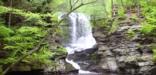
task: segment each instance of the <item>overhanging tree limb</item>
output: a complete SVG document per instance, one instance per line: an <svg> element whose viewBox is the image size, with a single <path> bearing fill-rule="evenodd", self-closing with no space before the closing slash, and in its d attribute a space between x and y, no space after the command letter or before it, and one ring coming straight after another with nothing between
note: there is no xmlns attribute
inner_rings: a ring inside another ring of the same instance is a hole
<svg viewBox="0 0 156 75"><path fill-rule="evenodd" d="M45 40L51 35L49 34L53 31L52 27L50 30L49 28L47 35L35 46L36 47L31 50L26 54L22 56L13 63L6 68L3 72L2 74L4 75L13 67L18 63L28 56L39 50L41 47L43 42L45 42ZM85 5L91 4L97 2L95 1L91 1L93 2L83 3L82 3L68 12L65 16L66 17L74 11L81 7ZM59 26L63 21L65 19L61 19L58 23L57 25Z"/></svg>

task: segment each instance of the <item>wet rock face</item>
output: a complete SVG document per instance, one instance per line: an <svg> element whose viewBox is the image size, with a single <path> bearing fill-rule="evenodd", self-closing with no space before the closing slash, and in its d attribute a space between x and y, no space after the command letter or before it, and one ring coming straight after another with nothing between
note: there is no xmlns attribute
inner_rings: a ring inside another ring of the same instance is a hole
<svg viewBox="0 0 156 75"><path fill-rule="evenodd" d="M83 51L79 52L75 52L74 54L71 54L67 56L67 59L72 60L75 62L77 62L81 67L81 69L86 70L91 70L92 67L96 65L96 62L97 64L99 60L98 60L100 56L99 57L97 53L96 53L98 49L98 47L96 46L92 47L94 48L87 49Z"/></svg>
<svg viewBox="0 0 156 75"><path fill-rule="evenodd" d="M146 74L153 75L148 73L151 71L152 72L156 71L156 69L155 68L151 68L155 66L153 61L152 60L152 50L148 47L137 41L138 39L142 39L139 37L139 33L135 36L134 37L136 38L127 38L127 33L126 33L129 29L137 31L138 31L140 26L131 25L133 26L123 26L119 27L118 31L115 31L117 32L110 34L112 35L107 36L102 32L104 31L95 31L94 36L96 39L96 40L98 43L99 48L97 52L101 57L100 62L96 65L98 65L98 69L111 72L123 73L134 74L139 74L148 75ZM155 74L154 72L153 74Z"/></svg>

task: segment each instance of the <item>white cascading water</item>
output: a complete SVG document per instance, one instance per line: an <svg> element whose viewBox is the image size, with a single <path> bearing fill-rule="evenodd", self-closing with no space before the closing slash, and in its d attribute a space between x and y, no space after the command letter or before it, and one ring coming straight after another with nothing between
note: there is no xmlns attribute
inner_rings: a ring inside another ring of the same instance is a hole
<svg viewBox="0 0 156 75"><path fill-rule="evenodd" d="M68 18L69 24L69 36L71 36L67 39L69 40L67 44L66 42L66 47L68 54L68 55L73 54L76 52L80 52L85 50L91 48L96 45L96 42L92 34L92 28L89 21L89 17L88 17L85 15L81 13L72 13L68 16L67 20ZM72 60L70 60L66 58L66 62L70 63L70 65L71 63L73 67L79 70L79 73L90 73L92 72L82 70L78 63L77 63Z"/></svg>

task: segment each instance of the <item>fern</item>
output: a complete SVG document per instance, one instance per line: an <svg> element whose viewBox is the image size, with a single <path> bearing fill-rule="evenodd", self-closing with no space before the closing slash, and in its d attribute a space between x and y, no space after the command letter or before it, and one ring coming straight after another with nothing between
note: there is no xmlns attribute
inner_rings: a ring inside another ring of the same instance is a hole
<svg viewBox="0 0 156 75"><path fill-rule="evenodd" d="M141 29L141 33L147 36L156 36L156 32L155 34L156 30L156 18L155 20L156 14L156 6L153 5L156 5L154 2L155 2L155 0L151 0L146 2L144 1L143 0L141 4L143 8L142 14L146 15L145 16L145 22L143 23L142 24L143 27Z"/></svg>
<svg viewBox="0 0 156 75"><path fill-rule="evenodd" d="M142 23L142 27L140 31L141 33L148 37L149 36L156 36L156 32L155 34L156 30L156 25L153 25L149 23L145 22L146 23Z"/></svg>
<svg viewBox="0 0 156 75"><path fill-rule="evenodd" d="M17 26L14 31L11 29L4 26L6 25L1 24L0 27L0 37L4 37L2 38L4 42L4 46L3 50L4 50L10 53L8 57L4 59L0 59L0 64L5 65L9 65L7 64L13 63L20 57L23 55L24 55L31 51L41 39L45 36L47 32L45 32L47 28L46 29L45 25L50 25L44 21L43 18L44 17L54 17L53 15L49 14L42 14L38 13L26 12L25 11L12 8L12 12L10 12L16 15L19 15L23 17L24 17L24 24L26 26ZM66 53L65 49L61 48L58 50L53 51L49 49L49 47L47 43L44 43L40 49L40 50L35 53L34 53L26 58L22 60L22 62L28 64L32 64L32 66L40 65L41 64L45 66L53 65L54 61L51 61L50 58L53 57L60 55L64 55L65 51ZM4 14L10 11L11 9L11 8L6 7L2 6L0 6L0 14ZM42 25L42 27L36 26L33 25ZM55 29L54 32L56 32Z"/></svg>
<svg viewBox="0 0 156 75"><path fill-rule="evenodd" d="M41 29L37 27L31 27L25 26L20 28L16 31L19 33L23 33L21 34L25 33L30 34L41 32Z"/></svg>
<svg viewBox="0 0 156 75"><path fill-rule="evenodd" d="M43 64L52 64L52 61L48 59L50 59L50 57L54 54L50 51L52 50L48 50L50 49L45 45L36 53L34 53L26 58L26 59L23 60L23 62L28 63L36 63L40 64L38 63Z"/></svg>
<svg viewBox="0 0 156 75"><path fill-rule="evenodd" d="M5 13L10 10L6 7L0 6L0 14Z"/></svg>
<svg viewBox="0 0 156 75"><path fill-rule="evenodd" d="M0 37L6 37L11 36L9 35L15 32L9 28L6 27L2 24L0 24Z"/></svg>
<svg viewBox="0 0 156 75"><path fill-rule="evenodd" d="M7 57L9 58L1 59L0 60L0 64L4 64L2 65L6 64L4 65L10 64L16 61L17 58L13 57Z"/></svg>
<svg viewBox="0 0 156 75"><path fill-rule="evenodd" d="M32 37L26 37L19 35L14 36L5 38L4 39L5 41L10 42L28 42L34 40Z"/></svg>

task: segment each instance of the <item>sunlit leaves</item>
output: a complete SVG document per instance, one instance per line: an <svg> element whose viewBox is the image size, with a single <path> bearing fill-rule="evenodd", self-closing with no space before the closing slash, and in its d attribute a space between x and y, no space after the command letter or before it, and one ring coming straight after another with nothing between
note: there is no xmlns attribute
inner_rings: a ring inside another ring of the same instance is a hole
<svg viewBox="0 0 156 75"><path fill-rule="evenodd" d="M151 25L147 24L148 25L143 25L142 29L141 30L142 33L148 35L154 35L155 34L154 29L155 31L156 27L155 25Z"/></svg>
<svg viewBox="0 0 156 75"><path fill-rule="evenodd" d="M31 34L41 32L41 29L37 27L32 27L24 26L20 28L16 31L19 33L26 33Z"/></svg>

